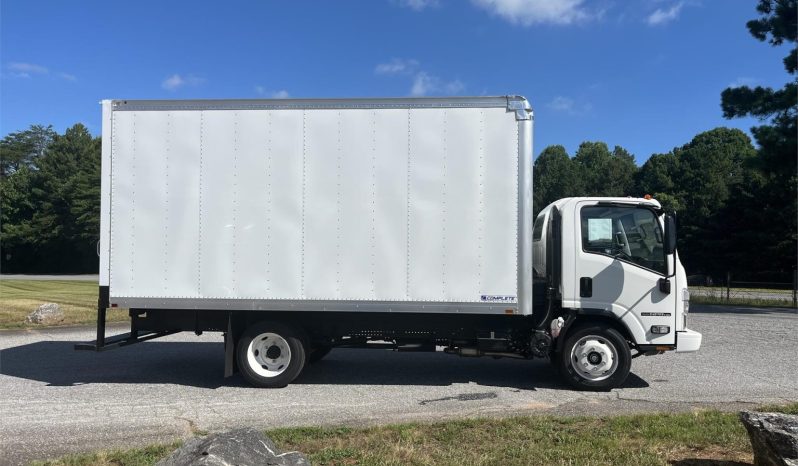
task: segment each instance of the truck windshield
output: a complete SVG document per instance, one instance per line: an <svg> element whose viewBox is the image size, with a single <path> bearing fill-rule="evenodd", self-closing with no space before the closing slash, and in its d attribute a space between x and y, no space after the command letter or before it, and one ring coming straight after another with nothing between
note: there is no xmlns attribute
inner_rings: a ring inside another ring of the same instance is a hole
<svg viewBox="0 0 798 466"><path fill-rule="evenodd" d="M663 274L666 270L662 231L655 215L651 210L643 208L616 206L589 206L581 208L582 247L585 252L611 256Z"/></svg>

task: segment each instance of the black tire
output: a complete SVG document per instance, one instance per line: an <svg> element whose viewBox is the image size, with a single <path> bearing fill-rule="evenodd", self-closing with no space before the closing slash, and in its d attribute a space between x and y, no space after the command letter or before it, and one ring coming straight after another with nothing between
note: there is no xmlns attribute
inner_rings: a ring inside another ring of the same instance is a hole
<svg viewBox="0 0 798 466"><path fill-rule="evenodd" d="M301 372L304 366L306 358L305 346L301 331L283 323L266 321L254 324L247 328L239 340L236 347L236 355L238 366L244 378L253 386L263 388L277 388L284 387L295 379Z"/></svg>
<svg viewBox="0 0 798 466"><path fill-rule="evenodd" d="M549 355L549 360L550 366L556 375L559 376L560 374L560 364L561 366L560 358L562 357L561 352L552 351Z"/></svg>
<svg viewBox="0 0 798 466"><path fill-rule="evenodd" d="M320 346L314 348L309 354L308 362L311 364L315 363L321 360L331 352L332 348L331 346Z"/></svg>
<svg viewBox="0 0 798 466"><path fill-rule="evenodd" d="M555 360L558 372L571 386L579 390L603 391L618 387L625 381L629 374L631 365L631 352L628 343L621 333L614 328L598 325L589 325L576 328L568 334L561 352L556 354ZM589 364L583 369L576 367L580 361L582 355L581 364ZM596 364L591 366L589 358L595 358ZM617 362L608 366L610 360ZM611 357L605 357L608 350ZM595 372L590 372L590 368L595 368ZM576 345L580 347L575 350Z"/></svg>

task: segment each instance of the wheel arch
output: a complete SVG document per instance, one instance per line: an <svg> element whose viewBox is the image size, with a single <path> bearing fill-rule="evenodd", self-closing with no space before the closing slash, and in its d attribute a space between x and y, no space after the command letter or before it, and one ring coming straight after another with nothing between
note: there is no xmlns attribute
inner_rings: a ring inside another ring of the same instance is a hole
<svg viewBox="0 0 798 466"><path fill-rule="evenodd" d="M632 333L624 322L618 318L615 314L599 312L586 312L582 310L573 310L562 329L558 337L554 346L555 351L561 351L567 338L568 334L581 328L592 325L601 325L616 329L633 347L637 344Z"/></svg>

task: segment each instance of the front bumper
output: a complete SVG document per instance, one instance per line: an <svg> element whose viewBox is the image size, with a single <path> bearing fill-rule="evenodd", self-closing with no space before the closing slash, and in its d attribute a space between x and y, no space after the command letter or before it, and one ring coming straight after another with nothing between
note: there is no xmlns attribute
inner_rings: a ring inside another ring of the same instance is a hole
<svg viewBox="0 0 798 466"><path fill-rule="evenodd" d="M685 330L676 332L676 353L683 352L685 353L698 351L702 342L702 334L686 328Z"/></svg>

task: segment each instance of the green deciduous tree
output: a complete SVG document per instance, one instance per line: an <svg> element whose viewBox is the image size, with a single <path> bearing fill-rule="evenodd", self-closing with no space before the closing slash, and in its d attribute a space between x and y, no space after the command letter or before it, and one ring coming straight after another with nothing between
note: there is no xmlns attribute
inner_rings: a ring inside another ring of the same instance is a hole
<svg viewBox="0 0 798 466"><path fill-rule="evenodd" d="M671 152L666 154L654 154L642 165L635 175L635 195L642 196L649 194L659 201L668 212L681 212L684 208L683 198L677 191L674 179L679 171L678 160Z"/></svg>
<svg viewBox="0 0 798 466"><path fill-rule="evenodd" d="M577 171L577 166L568 155L566 149L560 145L546 147L534 162L534 184L533 209L535 215L550 203L558 199L580 195L583 190L582 181Z"/></svg>
<svg viewBox="0 0 798 466"><path fill-rule="evenodd" d="M740 130L720 127L697 135L687 144L674 150L675 168L671 178L673 182L672 192L680 203L678 212L680 220L680 248L683 256L689 259L688 271L724 275L731 265L728 260L731 245L719 240L737 234L731 228L730 218L724 214L727 205L736 203L732 196L739 192L744 182L750 178L747 167L756 152L747 135Z"/></svg>
<svg viewBox="0 0 798 466"><path fill-rule="evenodd" d="M637 170L634 158L629 152L617 145L611 152L605 142L583 142L579 147L574 158L579 176L583 181L583 194L589 196L631 196L634 188L634 176Z"/></svg>
<svg viewBox="0 0 798 466"><path fill-rule="evenodd" d="M33 125L29 129L8 134L0 142L0 177L5 177L9 175L24 166L30 167L34 166L35 159L43 154L47 146L49 145L56 133L51 126Z"/></svg>

